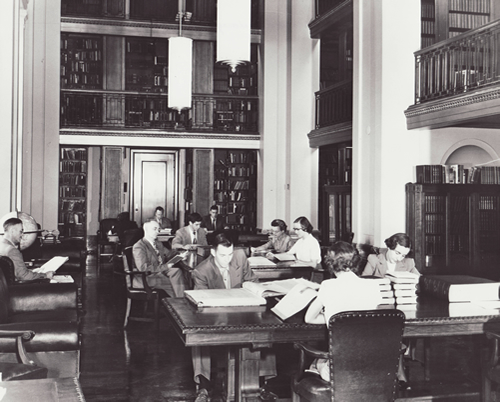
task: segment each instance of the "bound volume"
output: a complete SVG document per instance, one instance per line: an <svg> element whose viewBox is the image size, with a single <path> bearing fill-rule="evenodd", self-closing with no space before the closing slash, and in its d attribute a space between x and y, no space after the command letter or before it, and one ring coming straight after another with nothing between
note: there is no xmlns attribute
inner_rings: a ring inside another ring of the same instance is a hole
<svg viewBox="0 0 500 402"><path fill-rule="evenodd" d="M422 293L426 294L430 294L436 297L453 302L464 302L494 300L499 300L500 282L495 282L487 279L463 275L428 275L420 277L420 288Z"/></svg>
<svg viewBox="0 0 500 402"><path fill-rule="evenodd" d="M266 305L266 299L255 294L245 289L239 288L232 289L211 289L191 290L187 290L184 292L186 299L198 308L211 307L226 307L249 306L257 306Z"/></svg>

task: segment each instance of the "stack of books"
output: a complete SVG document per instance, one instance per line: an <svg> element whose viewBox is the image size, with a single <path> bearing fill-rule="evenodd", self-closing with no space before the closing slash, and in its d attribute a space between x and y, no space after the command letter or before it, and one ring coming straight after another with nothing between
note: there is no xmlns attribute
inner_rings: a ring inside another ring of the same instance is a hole
<svg viewBox="0 0 500 402"><path fill-rule="evenodd" d="M386 305L387 304L395 304L396 301L394 296L394 292L389 278L383 278L371 276L366 276L362 279L367 279L375 281L378 283L380 292L382 297L382 304Z"/></svg>
<svg viewBox="0 0 500 402"><path fill-rule="evenodd" d="M393 271L386 274L386 278L390 280L392 287L396 304L417 304L417 297L416 293L417 287L419 280L419 275L408 272Z"/></svg>

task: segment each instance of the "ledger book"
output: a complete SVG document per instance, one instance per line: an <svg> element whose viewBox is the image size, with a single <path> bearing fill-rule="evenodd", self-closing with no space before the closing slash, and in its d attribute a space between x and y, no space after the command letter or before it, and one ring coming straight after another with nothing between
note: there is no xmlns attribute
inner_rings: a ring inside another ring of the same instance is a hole
<svg viewBox="0 0 500 402"><path fill-rule="evenodd" d="M424 275L420 277L420 286L421 292L452 302L467 302L476 301L499 300L500 282L495 282L491 280L482 278L465 275Z"/></svg>
<svg viewBox="0 0 500 402"><path fill-rule="evenodd" d="M185 296L188 301L198 308L213 307L226 307L249 306L257 306L266 305L266 299L242 288L235 288L231 289L209 289L187 290L184 291Z"/></svg>

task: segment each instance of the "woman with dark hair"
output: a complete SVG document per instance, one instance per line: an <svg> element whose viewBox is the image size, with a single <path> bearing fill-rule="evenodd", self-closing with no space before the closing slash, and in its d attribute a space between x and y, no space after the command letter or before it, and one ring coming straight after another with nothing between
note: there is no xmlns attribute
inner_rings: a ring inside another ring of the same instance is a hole
<svg viewBox="0 0 500 402"><path fill-rule="evenodd" d="M397 233L385 240L386 248L379 249L379 253L368 255L368 260L364 270L361 276L369 276L384 277L389 272L400 271L409 272L420 275L419 271L416 269L414 259L407 257L411 249L411 242L409 236L404 233Z"/></svg>
<svg viewBox="0 0 500 402"><path fill-rule="evenodd" d="M287 232L287 225L283 220L279 219L274 219L271 223L271 233L269 233L269 241L264 244L260 246L255 248L251 248L251 252L265 251L267 250L276 252L277 253L285 253L293 246L293 242Z"/></svg>
<svg viewBox="0 0 500 402"><path fill-rule="evenodd" d="M297 241L287 253L295 255L296 259L309 264L313 267L316 267L321 261L321 251L320 246L316 238L312 234L313 227L306 217L299 217L294 221L293 228L298 237Z"/></svg>
<svg viewBox="0 0 500 402"><path fill-rule="evenodd" d="M379 285L377 281L359 278L355 272L357 265L356 261L357 251L351 244L341 241L337 241L331 246L325 259L328 270L336 278L324 280L319 289L318 294L309 307L305 316L305 323L329 325L329 320L332 315L345 311L366 310L375 309L382 301ZM310 370L319 374L326 381L330 381L328 359L316 359L311 366Z"/></svg>

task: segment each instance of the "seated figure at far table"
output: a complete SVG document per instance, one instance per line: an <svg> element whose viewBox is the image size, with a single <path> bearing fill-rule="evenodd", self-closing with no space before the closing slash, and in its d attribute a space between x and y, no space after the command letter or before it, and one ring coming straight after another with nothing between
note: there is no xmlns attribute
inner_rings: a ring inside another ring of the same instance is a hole
<svg viewBox="0 0 500 402"><path fill-rule="evenodd" d="M404 233L396 233L384 241L388 248L384 248L379 250L378 254L372 254L368 255L367 263L363 271L362 276L369 276L384 277L389 272L400 271L413 273L417 275L421 275L415 266L415 262L413 258L407 257L411 250L411 242L409 236Z"/></svg>
<svg viewBox="0 0 500 402"><path fill-rule="evenodd" d="M295 256L296 260L308 264L314 268L321 263L321 249L318 240L312 235L313 227L309 220L304 216L297 218L294 222L293 229L299 238L287 253Z"/></svg>
<svg viewBox="0 0 500 402"><path fill-rule="evenodd" d="M162 229L172 229L173 227L172 223L169 219L164 216L164 208L160 206L156 207L154 215L150 220L154 220L155 221L159 224L159 228Z"/></svg>
<svg viewBox="0 0 500 402"><path fill-rule="evenodd" d="M199 245L204 246L208 245L206 237L206 229L201 228L202 218L200 214L195 212L188 216L188 220L189 224L181 228L176 231L175 236L172 242L172 248L177 249L186 248L186 246Z"/></svg>
<svg viewBox="0 0 500 402"><path fill-rule="evenodd" d="M225 217L218 214L218 209L217 205L212 205L209 211L209 215L204 216L202 220L201 227L205 228L208 233L215 232L215 231L220 232L225 229Z"/></svg>
<svg viewBox="0 0 500 402"><path fill-rule="evenodd" d="M23 235L23 223L21 219L15 218L10 218L3 223L4 234L0 240L0 256L5 256L10 258L14 264L16 280L30 280L47 278L52 279L54 272L40 273L36 273L26 268L26 266L21 251L18 249Z"/></svg>
<svg viewBox="0 0 500 402"><path fill-rule="evenodd" d="M184 274L181 268L167 264L167 261L178 253L175 251L166 249L161 242L157 240L159 229L159 225L157 221L149 221L144 223L144 237L133 245L133 256L137 269L141 271L149 271L150 273L147 277L147 282L152 288L164 290L168 295L178 297L183 297L186 286L186 282ZM134 286L139 288L143 286L141 277L137 276L134 279Z"/></svg>
<svg viewBox="0 0 500 402"><path fill-rule="evenodd" d="M273 251L277 253L285 253L290 250L293 245L293 241L287 232L287 225L283 220L279 219L274 219L271 223L271 229L272 231L269 235L269 241L259 247L251 248L252 252L266 251L267 250L272 252Z"/></svg>

